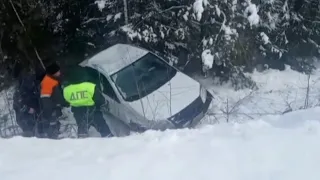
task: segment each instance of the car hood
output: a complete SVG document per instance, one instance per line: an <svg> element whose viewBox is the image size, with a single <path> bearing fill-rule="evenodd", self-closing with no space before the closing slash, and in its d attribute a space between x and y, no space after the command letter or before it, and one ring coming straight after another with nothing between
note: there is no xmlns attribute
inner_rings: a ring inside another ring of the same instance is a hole
<svg viewBox="0 0 320 180"><path fill-rule="evenodd" d="M176 72L178 73L169 81L157 90L141 99L133 102L128 102L129 106L139 113L144 116L149 120L162 120L166 119L179 112L194 101L199 96L200 92L200 84L196 81L188 76L180 72Z"/></svg>

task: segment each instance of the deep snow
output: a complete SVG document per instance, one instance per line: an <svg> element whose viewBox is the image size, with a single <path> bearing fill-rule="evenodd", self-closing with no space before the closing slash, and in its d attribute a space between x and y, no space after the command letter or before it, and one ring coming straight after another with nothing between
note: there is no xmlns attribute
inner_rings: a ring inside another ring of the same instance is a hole
<svg viewBox="0 0 320 180"><path fill-rule="evenodd" d="M286 114L282 116L271 116L241 124L221 124L214 126L206 126L199 129L158 132L149 132L124 138L103 139L99 138L72 140L68 139L56 141L52 140L26 139L18 137L10 139L0 139L0 174L1 180L54 180L69 179L86 180L90 179L99 180L126 180L130 179L149 180L210 180L214 179L225 180L298 180L304 179L313 180L320 180L320 155L320 126L319 121L320 107Z"/></svg>
<svg viewBox="0 0 320 180"><path fill-rule="evenodd" d="M309 93L307 98L308 76L292 70L287 66L287 69L283 71L273 70L272 69L261 72L256 71L251 74L246 74L249 76L256 82L259 89L257 90L244 89L236 91L231 88L229 84L220 85L217 81L210 78L204 79L200 77L194 77L210 90L214 97L212 102L212 106L209 111L210 116L206 116L200 125L213 124L229 121L230 122L243 122L255 120L266 115L278 115L290 111L294 111L299 109L315 107L320 105L320 65L318 65L318 69L310 76L309 85ZM8 89L10 90L0 92L0 136L10 136L10 134L16 134L16 132L21 130L18 128L6 128L9 127L17 127L15 121L15 115L11 107L12 105L12 95L13 89ZM72 117L67 121L62 122L68 130L63 136L74 136L76 132L75 121ZM90 128L93 136L98 136L94 128ZM65 114L70 114L70 110L65 108ZM10 110L12 115L8 115ZM306 98L308 100L306 105ZM7 101L7 97L10 99ZM7 119L7 121L2 120Z"/></svg>
<svg viewBox="0 0 320 180"><path fill-rule="evenodd" d="M319 154L320 150L320 110L319 106L320 102L320 70L316 71L310 76L308 102L306 106L308 76L288 69L284 71L270 70L263 72L255 72L250 75L258 86L260 90L252 90L246 89L235 91L228 84L220 85L209 79L198 79L213 92L214 98L211 110L211 116L207 116L198 129L159 132L151 131L143 134L120 138L103 139L99 138L83 139L66 139L57 141L40 139L29 139L18 137L7 139L0 139L0 180L53 180L70 179L85 180L92 179L97 180L102 179L115 180L130 179L175 180L179 179L190 180L220 179L225 180L299 180L303 179L314 180L320 179L320 158ZM10 111L12 90L8 90L0 95L0 116L5 116ZM16 124L10 119L14 118L14 112L11 117L7 116L8 121L2 122L8 126ZM228 108L233 111L227 114L225 112ZM303 108L311 108L305 110L295 111ZM291 110L296 112L282 114ZM227 119L231 123L225 123Z"/></svg>
<svg viewBox="0 0 320 180"><path fill-rule="evenodd" d="M211 109L211 116L203 120L203 124L231 121L243 122L256 119L268 115L277 115L296 110L315 107L320 105L320 66L310 75L310 79L308 81L308 75L291 70L289 66L286 66L286 70L282 71L270 69L263 72L259 72L255 71L251 74L246 75L250 76L257 85L259 89L257 90L244 89L236 91L231 88L229 84L219 85L217 81L210 78L204 79L200 77L196 77L201 83L211 91L214 96Z"/></svg>

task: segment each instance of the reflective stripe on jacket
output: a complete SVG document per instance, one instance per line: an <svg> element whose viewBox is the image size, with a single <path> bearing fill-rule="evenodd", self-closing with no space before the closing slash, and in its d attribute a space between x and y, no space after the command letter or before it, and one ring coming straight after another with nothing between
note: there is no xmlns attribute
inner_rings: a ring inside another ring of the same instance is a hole
<svg viewBox="0 0 320 180"><path fill-rule="evenodd" d="M41 86L40 97L51 97L52 94L54 89L59 83L58 81L47 75L43 78L43 79L41 83Z"/></svg>
<svg viewBox="0 0 320 180"><path fill-rule="evenodd" d="M77 84L72 84L67 86L63 88L63 93L64 99L73 107L95 106L95 103L93 99L95 91L95 84L88 82L85 82Z"/></svg>

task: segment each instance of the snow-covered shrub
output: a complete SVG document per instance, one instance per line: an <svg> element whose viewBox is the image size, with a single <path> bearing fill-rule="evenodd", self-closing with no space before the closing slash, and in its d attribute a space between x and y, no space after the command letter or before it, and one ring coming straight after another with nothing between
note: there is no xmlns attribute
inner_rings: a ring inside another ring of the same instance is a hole
<svg viewBox="0 0 320 180"><path fill-rule="evenodd" d="M0 138L6 138L14 136L19 135L21 134L21 130L19 126L17 125L15 113L12 107L13 99L14 86L13 86L0 92Z"/></svg>
<svg viewBox="0 0 320 180"><path fill-rule="evenodd" d="M150 2L141 1L139 2L128 1L133 10L129 12L131 19L130 24L123 29L134 43L141 45L151 50L156 50L166 55L172 55L177 56L182 49L187 49L189 59L180 59L176 66L184 67L188 65L194 67L198 67L202 70L209 71L212 76L219 76L223 81L230 80L233 82L243 82L243 79L237 81L237 77L246 77L242 73L245 71L251 71L257 67L267 68L284 69L284 64L289 64L294 69L305 72L309 72L312 69L313 57L319 57L318 47L319 39L317 35L319 27L316 20L319 19L319 2L315 1L304 2L299 11L297 11L297 1L288 1L274 0L270 1L246 0L241 1L235 0L226 1L214 0L200 0L186 1L168 1L159 0ZM202 66L203 62L202 54L208 52L209 49L215 62L211 65ZM250 79L248 79L245 84L249 85ZM199 72L200 69L195 69L194 72ZM307 8L312 9L309 13ZM313 11L316 16L311 15Z"/></svg>
<svg viewBox="0 0 320 180"><path fill-rule="evenodd" d="M215 59L207 76L221 77L222 82L230 79L243 76L231 74L231 72L240 73L244 71L252 71L255 67L284 69L284 64L289 64L293 69L305 72L312 70L313 59L319 58L320 1L316 0L303 1L299 0L192 0L185 1L147 0L124 0L120 1L112 0L90 0L84 1L74 0L38 1L28 0L22 1L12 0L21 19L27 30L27 34L23 26L16 16L9 2L5 0L0 9L0 36L1 41L0 46L1 71L11 71L15 63L20 63L25 67L33 68L38 62L33 47L37 48L41 57L52 57L66 64L74 64L95 53L113 44L127 42L142 46L169 58L179 57L179 61L172 61L178 67L192 74L202 72L202 61L201 57L204 50L210 50ZM128 24L125 20L125 12L128 12ZM124 9L125 1L128 5L128 9Z"/></svg>

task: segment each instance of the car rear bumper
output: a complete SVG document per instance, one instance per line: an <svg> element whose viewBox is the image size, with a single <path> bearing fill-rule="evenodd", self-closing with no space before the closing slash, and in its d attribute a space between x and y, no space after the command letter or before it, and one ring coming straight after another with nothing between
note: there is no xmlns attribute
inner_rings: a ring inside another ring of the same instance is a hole
<svg viewBox="0 0 320 180"><path fill-rule="evenodd" d="M170 121L174 124L176 128L188 128L196 126L203 118L207 112L210 105L212 101L212 95L209 93L207 93L206 101L203 104L203 100L202 102L201 97L199 97L193 101L193 102L180 112L173 116L169 118L169 122Z"/></svg>
<svg viewBox="0 0 320 180"><path fill-rule="evenodd" d="M170 119L159 121L155 121L147 120L139 123L135 123L131 122L128 125L132 131L137 132L143 132L150 129L157 130L174 129L187 128L191 128L196 126L204 117L205 116L212 101L212 95L209 93L207 93L206 102L205 100L204 104L200 96L185 108L183 110L169 118Z"/></svg>
<svg viewBox="0 0 320 180"><path fill-rule="evenodd" d="M187 126L190 127L194 127L203 119L207 112L209 108L212 101L212 96L209 92L208 95L206 99L206 103L205 101L202 112L194 118L193 119L189 125Z"/></svg>

